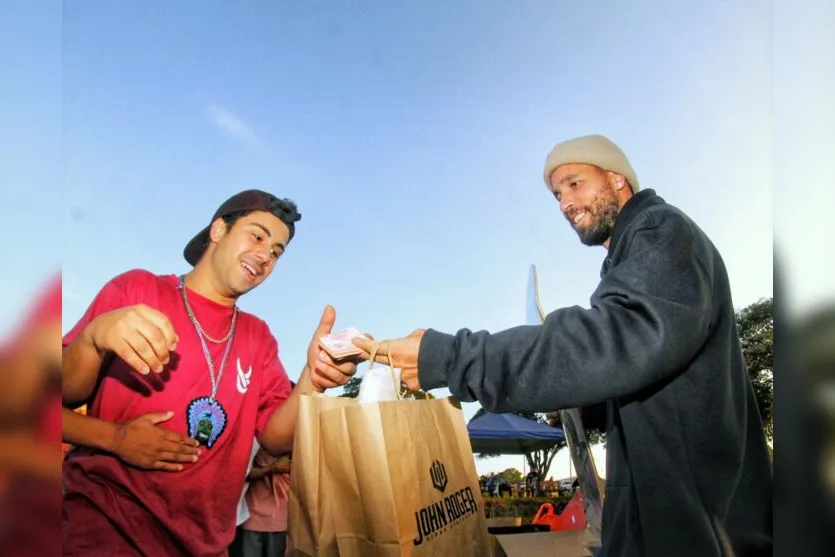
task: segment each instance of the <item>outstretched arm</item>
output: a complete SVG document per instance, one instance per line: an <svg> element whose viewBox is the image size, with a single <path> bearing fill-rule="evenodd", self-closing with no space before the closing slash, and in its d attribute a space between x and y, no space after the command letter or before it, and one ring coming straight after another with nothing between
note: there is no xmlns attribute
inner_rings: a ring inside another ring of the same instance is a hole
<svg viewBox="0 0 835 557"><path fill-rule="evenodd" d="M463 329L453 336L428 329L421 340L418 362L420 384L425 390L447 385L452 393L462 401L479 401L489 411L541 411L590 405L608 399L631 395L684 369L705 342L711 323L712 276L703 262L692 230L684 219L671 218L658 223L647 223L631 237L630 256L609 271L593 295L591 309L576 307L564 308L549 314L542 326L520 326L494 334Z"/></svg>

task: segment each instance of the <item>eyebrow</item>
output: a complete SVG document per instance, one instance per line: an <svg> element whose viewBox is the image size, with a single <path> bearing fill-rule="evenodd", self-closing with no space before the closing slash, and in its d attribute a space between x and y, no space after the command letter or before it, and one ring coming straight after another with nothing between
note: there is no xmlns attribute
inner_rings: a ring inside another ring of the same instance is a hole
<svg viewBox="0 0 835 557"><path fill-rule="evenodd" d="M571 174L566 176L559 180L558 184L563 184L569 181L575 180L580 176L576 174Z"/></svg>
<svg viewBox="0 0 835 557"><path fill-rule="evenodd" d="M257 227L261 229L266 235L267 237L271 238L272 234L269 229L262 225L254 222L255 223L251 223L252 225ZM282 249L282 252L285 248L285 245L283 243L279 242L275 242L274 244Z"/></svg>

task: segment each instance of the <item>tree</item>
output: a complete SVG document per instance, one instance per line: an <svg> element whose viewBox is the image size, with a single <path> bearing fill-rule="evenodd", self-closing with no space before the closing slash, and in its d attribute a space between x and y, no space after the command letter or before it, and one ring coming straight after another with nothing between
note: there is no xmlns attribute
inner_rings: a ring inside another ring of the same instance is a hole
<svg viewBox="0 0 835 557"><path fill-rule="evenodd" d="M505 479L509 484L513 485L518 483L523 480L523 475L518 469L514 468L509 468L497 474L496 475Z"/></svg>
<svg viewBox="0 0 835 557"><path fill-rule="evenodd" d="M767 438L773 441L773 298L767 298L751 304L736 313L737 329L749 375L752 382L758 406Z"/></svg>

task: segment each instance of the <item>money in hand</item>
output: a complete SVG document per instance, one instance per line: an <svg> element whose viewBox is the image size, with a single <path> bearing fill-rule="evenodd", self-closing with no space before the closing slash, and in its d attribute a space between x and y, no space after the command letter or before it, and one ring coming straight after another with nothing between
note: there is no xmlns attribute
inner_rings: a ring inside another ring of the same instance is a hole
<svg viewBox="0 0 835 557"><path fill-rule="evenodd" d="M361 354L363 351L352 343L353 338L361 337L368 339L369 337L353 327L342 331L338 332L319 338L319 345L335 360L340 360L349 357Z"/></svg>

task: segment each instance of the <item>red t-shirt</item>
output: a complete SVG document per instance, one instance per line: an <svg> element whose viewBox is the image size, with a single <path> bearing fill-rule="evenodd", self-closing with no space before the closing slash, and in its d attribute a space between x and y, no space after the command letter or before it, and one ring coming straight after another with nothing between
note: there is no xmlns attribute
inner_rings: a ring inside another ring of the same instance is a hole
<svg viewBox="0 0 835 557"><path fill-rule="evenodd" d="M278 355L278 345L265 323L252 315L239 311L235 336L216 395L225 412L225 418L213 415L213 433L220 431L210 448L201 444L201 456L196 464L186 464L181 472L138 470L124 463L114 456L78 446L69 452L64 465L64 555L91 555L103 551L110 555L183 555L206 556L224 555L234 536L237 506L243 489L254 436L261 434L274 410L286 400L292 388ZM158 426L189 436L189 405L193 400L211 395L211 380L200 339L186 312L175 275L159 276L143 270L132 270L107 282L77 325L63 338L68 346L91 320L105 312L142 303L166 314L180 340L167 369L160 374L140 375L116 357L101 371L103 379L87 411L90 416L120 424L147 413L173 411L174 417ZM189 302L197 320L213 338L223 338L232 323L232 309L188 291ZM226 344L207 342L217 371ZM193 423L203 415L193 414Z"/></svg>

